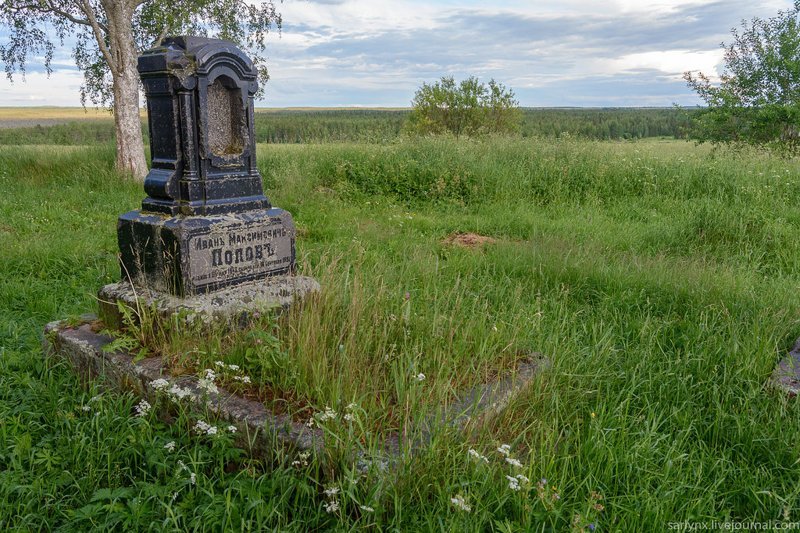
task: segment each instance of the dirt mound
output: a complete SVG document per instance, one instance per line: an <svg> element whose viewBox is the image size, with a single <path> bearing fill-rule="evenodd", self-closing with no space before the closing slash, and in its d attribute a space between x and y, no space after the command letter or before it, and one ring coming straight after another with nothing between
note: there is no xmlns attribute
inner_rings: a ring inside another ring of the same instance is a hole
<svg viewBox="0 0 800 533"><path fill-rule="evenodd" d="M483 247L484 245L493 244L498 241L494 238L473 233L454 233L449 235L442 240L442 244L447 245L453 245L471 249Z"/></svg>

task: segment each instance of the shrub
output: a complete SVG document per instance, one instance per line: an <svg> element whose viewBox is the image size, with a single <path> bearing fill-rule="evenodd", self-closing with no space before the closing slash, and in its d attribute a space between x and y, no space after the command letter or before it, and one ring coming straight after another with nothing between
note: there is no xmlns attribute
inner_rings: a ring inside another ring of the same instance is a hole
<svg viewBox="0 0 800 533"><path fill-rule="evenodd" d="M512 90L492 80L486 85L473 76L457 84L452 77L442 77L440 81L430 84L424 83L416 93L412 102L413 110L409 118L408 130L418 133L450 133L456 136L465 135L469 136L488 133L513 133L519 130L522 115Z"/></svg>

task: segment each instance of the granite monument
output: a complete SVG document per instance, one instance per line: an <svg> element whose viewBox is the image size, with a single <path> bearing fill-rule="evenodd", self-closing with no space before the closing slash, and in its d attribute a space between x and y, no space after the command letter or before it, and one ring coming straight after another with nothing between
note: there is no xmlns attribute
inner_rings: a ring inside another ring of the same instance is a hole
<svg viewBox="0 0 800 533"><path fill-rule="evenodd" d="M143 53L139 58L138 67L146 95L152 165L144 183L146 196L139 209L120 215L117 228L122 278L128 282L129 288L118 285L104 287L100 295L101 301L130 300L134 294L171 298L170 308L179 300L206 295L225 289L293 274L295 269L295 227L289 212L273 206L264 194L261 176L257 168L254 128L254 96L258 90L257 72L251 60L231 42L201 37L181 36L165 38L158 46ZM316 282L300 284L284 280L277 294L284 305L301 287L315 289ZM246 302L263 289L250 286Z"/></svg>

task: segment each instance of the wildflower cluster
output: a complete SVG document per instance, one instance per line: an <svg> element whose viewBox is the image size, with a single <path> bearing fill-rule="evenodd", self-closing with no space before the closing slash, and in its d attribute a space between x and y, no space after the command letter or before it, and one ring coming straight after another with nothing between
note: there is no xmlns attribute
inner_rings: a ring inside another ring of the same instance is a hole
<svg viewBox="0 0 800 533"><path fill-rule="evenodd" d="M511 473L505 475L508 489L512 491L522 493L527 498L532 486L531 480L526 476L520 473L515 473L515 470L524 469L524 464L513 456L510 444L502 444L495 450L512 469ZM536 490L538 498L547 511L553 510L555 503L561 498L555 486L548 486L547 480L543 478L536 485ZM478 463L488 464L490 462L488 458L475 449L468 449L469 456ZM456 502L454 497L452 500L454 505L459 506Z"/></svg>
<svg viewBox="0 0 800 533"><path fill-rule="evenodd" d="M592 532L596 531L596 522L599 514L603 512L605 508L601 502L604 498L603 495L593 490L588 497L588 508L585 515L580 514L576 514L573 518L572 526L574 531L581 533Z"/></svg>
<svg viewBox="0 0 800 533"><path fill-rule="evenodd" d="M191 396L192 391L187 388L182 388L177 385L173 384L167 392L168 397L174 402L178 402L182 400L187 397Z"/></svg>
<svg viewBox="0 0 800 533"><path fill-rule="evenodd" d="M518 474L514 476L505 475L509 483L509 488L513 491L520 491L524 487L530 484L530 480L525 476L521 474Z"/></svg>
<svg viewBox="0 0 800 533"><path fill-rule="evenodd" d="M298 454L298 459L292 462L292 466L297 468L304 467L308 466L308 460L310 456L311 452L305 451L307 452L302 452Z"/></svg>
<svg viewBox="0 0 800 533"><path fill-rule="evenodd" d="M467 503L465 499L460 493L450 498L451 503L458 509L462 511L467 513L471 512L471 506Z"/></svg>
<svg viewBox="0 0 800 533"><path fill-rule="evenodd" d="M358 407L358 405L354 403L351 403L346 406L345 410L345 414L343 417L344 421L350 422L354 421L356 417L355 411Z"/></svg>
<svg viewBox="0 0 800 533"><path fill-rule="evenodd" d="M136 416L139 417L144 417L149 414L152 407L150 403L143 399L135 406Z"/></svg>
<svg viewBox="0 0 800 533"><path fill-rule="evenodd" d="M324 492L328 499L328 500L325 504L325 511L329 513L334 513L338 511L340 507L337 497L340 491L339 487L334 485L327 488Z"/></svg>
<svg viewBox="0 0 800 533"><path fill-rule="evenodd" d="M92 396L87 403L81 406L81 411L89 413L92 409L91 403L92 404L99 401L100 400L100 396ZM95 415L96 415L100 414L96 412Z"/></svg>
<svg viewBox="0 0 800 533"><path fill-rule="evenodd" d="M198 420L194 426L194 430L199 433L204 433L210 436L218 434L218 429L216 426L212 426L206 422L202 420Z"/></svg>
<svg viewBox="0 0 800 533"><path fill-rule="evenodd" d="M243 374L239 365L233 364L227 364L222 361L218 360L214 363L218 372L224 374L224 377L228 377L234 381L247 385L252 383L250 376Z"/></svg>
<svg viewBox="0 0 800 533"><path fill-rule="evenodd" d="M489 461L487 457L481 454L476 450L474 449L470 449L468 453L472 457L478 461L484 463L488 463Z"/></svg>
<svg viewBox="0 0 800 533"><path fill-rule="evenodd" d="M182 460L178 460L179 471L185 471L189 473L190 477L189 476L189 481L191 485L196 485L196 473L192 472L189 468L189 467L184 464Z"/></svg>
<svg viewBox="0 0 800 533"><path fill-rule="evenodd" d="M523 467L522 463L518 460L512 457L506 457L505 460L508 464L512 466L512 467L521 468Z"/></svg>
<svg viewBox="0 0 800 533"><path fill-rule="evenodd" d="M338 416L337 412L330 407L326 406L323 411L315 413L309 420L306 425L313 428L316 423L323 423L328 421L333 420Z"/></svg>
<svg viewBox="0 0 800 533"><path fill-rule="evenodd" d="M216 373L211 369L204 369L204 377L198 380L198 386L202 389L209 393L219 393L218 388L215 382L217 378Z"/></svg>
<svg viewBox="0 0 800 533"><path fill-rule="evenodd" d="M537 482L536 489L538 499L547 510L552 510L554 507L556 502L560 500L560 495L557 489L554 485L548 485L547 478L543 478Z"/></svg>
<svg viewBox="0 0 800 533"><path fill-rule="evenodd" d="M168 381L163 378L159 378L153 381L149 384L155 391L160 392L166 391L170 385Z"/></svg>
<svg viewBox="0 0 800 533"><path fill-rule="evenodd" d="M198 420L195 424L193 428L198 434L205 434L209 436L212 436L220 434L220 429L216 426L211 425L203 420ZM237 427L233 425L229 425L226 429L228 433L233 434L237 432Z"/></svg>

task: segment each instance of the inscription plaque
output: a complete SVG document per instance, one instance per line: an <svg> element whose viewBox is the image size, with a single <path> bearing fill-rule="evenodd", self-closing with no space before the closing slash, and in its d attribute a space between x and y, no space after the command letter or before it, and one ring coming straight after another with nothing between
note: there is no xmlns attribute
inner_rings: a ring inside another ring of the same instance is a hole
<svg viewBox="0 0 800 533"><path fill-rule="evenodd" d="M284 274L293 261L293 254L287 228L280 219L272 219L268 223L256 225L233 224L195 232L188 236L188 253L189 273L191 284L200 290L204 286L227 281L244 282L277 272Z"/></svg>

